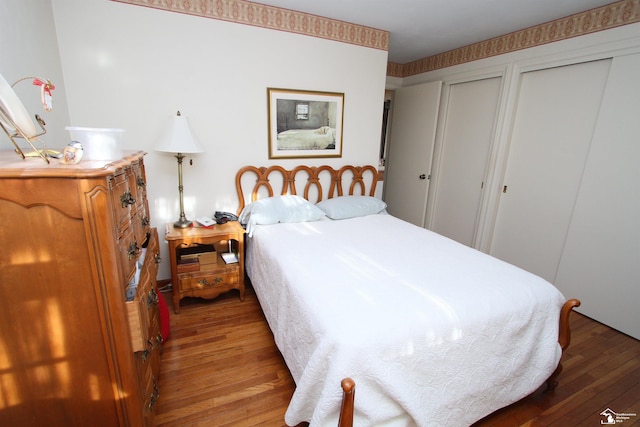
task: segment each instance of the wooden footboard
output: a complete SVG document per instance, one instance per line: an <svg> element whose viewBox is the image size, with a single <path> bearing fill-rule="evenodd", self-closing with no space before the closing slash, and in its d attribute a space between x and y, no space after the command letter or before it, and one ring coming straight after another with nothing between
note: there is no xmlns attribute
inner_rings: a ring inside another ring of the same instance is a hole
<svg viewBox="0 0 640 427"><path fill-rule="evenodd" d="M581 302L577 299L571 299L566 301L561 310L559 322L559 334L558 341L563 352L568 348L571 339L569 321L569 316L573 309L581 305ZM554 372L546 382L547 386L546 390L551 391L555 389L558 383L557 379L562 371L562 363L560 362Z"/></svg>

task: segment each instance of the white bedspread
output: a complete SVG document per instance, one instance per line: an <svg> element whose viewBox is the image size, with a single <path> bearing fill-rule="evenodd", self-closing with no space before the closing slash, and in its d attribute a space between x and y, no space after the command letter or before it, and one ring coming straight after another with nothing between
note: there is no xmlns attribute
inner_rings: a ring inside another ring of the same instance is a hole
<svg viewBox="0 0 640 427"><path fill-rule="evenodd" d="M335 426L341 397L340 380L350 375L356 382L355 426L467 426L488 414L521 399L537 389L554 372L562 352L557 342L559 314L564 298L555 287L539 277L446 238L388 215L373 215L345 220L257 226L252 239L248 239L247 270L274 336L296 383L296 389L284 418L289 426L308 420L312 426Z"/></svg>

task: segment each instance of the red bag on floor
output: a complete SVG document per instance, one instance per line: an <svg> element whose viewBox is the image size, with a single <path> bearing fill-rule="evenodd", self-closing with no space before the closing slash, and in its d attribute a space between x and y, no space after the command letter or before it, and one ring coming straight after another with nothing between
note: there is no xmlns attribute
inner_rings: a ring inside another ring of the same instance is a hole
<svg viewBox="0 0 640 427"><path fill-rule="evenodd" d="M163 295L162 292L158 292L159 298L159 306L158 304L159 312L161 333L164 343L168 339L170 332L170 317L169 310Z"/></svg>

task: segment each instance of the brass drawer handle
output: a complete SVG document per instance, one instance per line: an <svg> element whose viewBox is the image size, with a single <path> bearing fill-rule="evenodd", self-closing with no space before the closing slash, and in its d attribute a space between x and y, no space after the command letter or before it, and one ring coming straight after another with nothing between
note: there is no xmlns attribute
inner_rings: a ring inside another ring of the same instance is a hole
<svg viewBox="0 0 640 427"><path fill-rule="evenodd" d="M123 208L127 208L130 205L134 204L135 200L130 191L129 193L128 191L123 193L120 197L121 204Z"/></svg>
<svg viewBox="0 0 640 427"><path fill-rule="evenodd" d="M147 342L148 346L147 349L144 350L141 355L141 359L143 363L146 362L147 358L154 348L154 344L152 340L148 338Z"/></svg>
<svg viewBox="0 0 640 427"><path fill-rule="evenodd" d="M147 299L147 307L150 307L155 304L156 306L159 302L159 297L155 289L153 288L148 292Z"/></svg>
<svg viewBox="0 0 640 427"><path fill-rule="evenodd" d="M144 188L146 185L144 178L142 176L138 176L138 177L136 181L137 187L142 188Z"/></svg>
<svg viewBox="0 0 640 427"><path fill-rule="evenodd" d="M141 223L143 227L147 227L150 223L150 219L147 216L143 216L145 217L141 218Z"/></svg>
<svg viewBox="0 0 640 427"><path fill-rule="evenodd" d="M213 280L213 283L209 283L208 279L202 279L198 281L198 285L199 284L203 286L214 286L222 282L224 280L223 279L219 277L215 277Z"/></svg>
<svg viewBox="0 0 640 427"><path fill-rule="evenodd" d="M160 264L162 260L159 254L160 253L156 253L154 257L154 260L156 264Z"/></svg>
<svg viewBox="0 0 640 427"><path fill-rule="evenodd" d="M150 396L149 409L152 412L155 405L160 396L159 390L156 383L155 378L153 381L153 390Z"/></svg>
<svg viewBox="0 0 640 427"><path fill-rule="evenodd" d="M140 248L137 243L137 241L133 241L135 242L130 243L128 249L128 256L130 260L134 259L139 252L140 252Z"/></svg>

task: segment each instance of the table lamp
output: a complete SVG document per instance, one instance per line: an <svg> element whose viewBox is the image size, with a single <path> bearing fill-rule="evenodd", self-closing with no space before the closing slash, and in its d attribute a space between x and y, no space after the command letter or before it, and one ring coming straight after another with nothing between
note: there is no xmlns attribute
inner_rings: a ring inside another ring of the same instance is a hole
<svg viewBox="0 0 640 427"><path fill-rule="evenodd" d="M163 139L155 148L156 151L175 153L178 164L178 173L180 205L180 216L178 221L174 222L174 228L186 228L190 226L191 221L186 218L184 210L183 187L182 164L185 154L198 153L205 152L202 146L195 137L189 125L186 117L181 115L180 111L178 111Z"/></svg>

